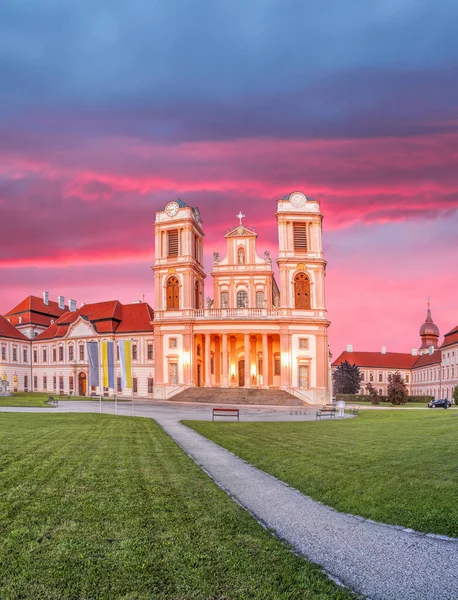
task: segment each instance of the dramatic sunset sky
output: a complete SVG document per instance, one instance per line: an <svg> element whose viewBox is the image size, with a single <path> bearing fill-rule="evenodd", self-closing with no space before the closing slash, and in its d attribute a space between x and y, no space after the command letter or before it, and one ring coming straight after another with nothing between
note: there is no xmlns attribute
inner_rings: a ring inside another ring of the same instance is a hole
<svg viewBox="0 0 458 600"><path fill-rule="evenodd" d="M25 1L3 0L0 10L0 314L7 311L26 296L48 290L54 300L60 294L84 303L115 298L125 302L144 297L153 305L153 226L155 212L176 197L200 208L206 232L206 267L214 250L224 253L226 228L237 223L235 216L240 209L259 232L258 249L276 254L275 199L297 189L323 202L325 251L328 262L327 291L332 352L336 357L347 342L362 350L408 351L419 343L418 330L425 317L427 296L431 295L433 316L443 334L458 323L458 4L455 0L434 2L418 0L360 0L315 2L280 0L131 0Z"/></svg>

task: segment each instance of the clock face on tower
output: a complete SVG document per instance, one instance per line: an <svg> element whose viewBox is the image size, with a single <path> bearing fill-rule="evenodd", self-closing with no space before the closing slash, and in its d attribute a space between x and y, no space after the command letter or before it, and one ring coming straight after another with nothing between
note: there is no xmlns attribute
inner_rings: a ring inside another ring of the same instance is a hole
<svg viewBox="0 0 458 600"><path fill-rule="evenodd" d="M293 206L297 208L301 208L305 206L307 200L305 196L305 195L300 192L296 192L292 194L291 193L290 200Z"/></svg>
<svg viewBox="0 0 458 600"><path fill-rule="evenodd" d="M179 207L178 203L176 202L171 202L165 207L165 211L169 217L173 217L174 216L178 213Z"/></svg>

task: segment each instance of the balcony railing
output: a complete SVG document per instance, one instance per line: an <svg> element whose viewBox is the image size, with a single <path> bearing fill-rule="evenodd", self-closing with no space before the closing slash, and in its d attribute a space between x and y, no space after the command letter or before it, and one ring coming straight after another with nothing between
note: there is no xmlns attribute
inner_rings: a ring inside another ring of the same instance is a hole
<svg viewBox="0 0 458 600"><path fill-rule="evenodd" d="M268 319L277 319L279 315L277 309L251 308L229 308L225 309L198 309L194 311L194 319L223 320L232 320L257 319L261 320Z"/></svg>

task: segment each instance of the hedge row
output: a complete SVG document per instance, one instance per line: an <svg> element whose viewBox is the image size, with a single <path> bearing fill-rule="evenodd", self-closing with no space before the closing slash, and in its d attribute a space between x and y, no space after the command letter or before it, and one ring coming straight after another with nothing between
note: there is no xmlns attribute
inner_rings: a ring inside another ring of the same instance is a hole
<svg viewBox="0 0 458 600"><path fill-rule="evenodd" d="M372 401L372 397L368 395L352 394L336 394L336 400L342 400L349 403L353 402L364 401ZM406 396L406 402L427 403L434 399L434 397L425 395L423 396ZM383 403L388 403L388 396L384 395L377 395L378 402Z"/></svg>

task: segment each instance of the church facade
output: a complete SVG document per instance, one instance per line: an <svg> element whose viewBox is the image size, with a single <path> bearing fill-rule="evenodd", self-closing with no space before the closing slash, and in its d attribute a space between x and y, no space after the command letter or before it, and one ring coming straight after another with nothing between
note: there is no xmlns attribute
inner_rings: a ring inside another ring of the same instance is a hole
<svg viewBox="0 0 458 600"><path fill-rule="evenodd" d="M158 397L167 398L176 391L193 386L236 388L277 388L285 390L310 403L321 404L330 400L330 371L327 329L329 325L325 301L325 276L326 266L322 246L322 216L319 203L297 192L278 200L276 214L279 242L277 263L280 280L277 284L269 251L259 255L257 247L257 232L243 224L243 215L239 212L238 221L225 235L226 252L213 252L212 297L204 298L204 227L198 210L180 201L171 202L155 216L155 309L154 314L155 364L155 389Z"/></svg>

